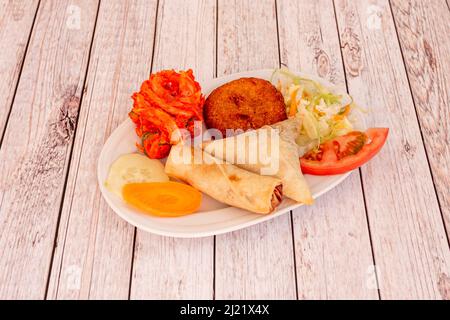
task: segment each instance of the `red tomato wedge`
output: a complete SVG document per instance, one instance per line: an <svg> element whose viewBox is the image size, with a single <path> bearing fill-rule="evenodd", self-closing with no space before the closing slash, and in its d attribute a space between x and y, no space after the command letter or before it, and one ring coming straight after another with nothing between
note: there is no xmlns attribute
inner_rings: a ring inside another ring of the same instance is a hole
<svg viewBox="0 0 450 320"><path fill-rule="evenodd" d="M374 157L382 148L387 138L389 130L388 128L369 128L366 132L354 131L321 144L317 150L312 150L305 154L300 160L302 172L305 174L318 175L333 175L345 173L361 166Z"/></svg>

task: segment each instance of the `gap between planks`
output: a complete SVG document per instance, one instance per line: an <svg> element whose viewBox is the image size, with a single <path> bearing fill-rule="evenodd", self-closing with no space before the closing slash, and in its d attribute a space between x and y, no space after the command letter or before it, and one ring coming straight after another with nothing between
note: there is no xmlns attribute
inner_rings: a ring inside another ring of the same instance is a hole
<svg viewBox="0 0 450 320"><path fill-rule="evenodd" d="M133 241L132 248L131 263L129 279L128 300L131 300L131 294L133 278L134 264L136 245L137 229L138 228L134 227ZM155 17L154 30L153 39L152 54L151 52L152 58L151 58L149 74L153 73L152 72L154 61L155 51L157 36L157 28L158 24L160 0L156 0L156 10Z"/></svg>
<svg viewBox="0 0 450 320"><path fill-rule="evenodd" d="M365 214L369 239L370 246L373 265L376 266L376 262L373 243L372 235L369 216L368 212L366 196L364 188L363 177L362 173L361 168L358 168L358 172L360 180L360 184L364 205ZM339 31L339 23L338 23L336 7L335 0L332 0L335 23L336 24L338 40L340 45L340 50L342 66L345 71L344 56L342 49L342 45L341 35ZM375 268L374 276L375 277L378 299L381 300L381 294L380 289L379 278ZM347 72L344 71L344 77L346 92L349 93L349 89L347 77Z"/></svg>
<svg viewBox="0 0 450 320"><path fill-rule="evenodd" d="M427 142L424 136L425 132L418 111L419 108L416 96L411 84L411 76L408 70L404 51L406 50L400 40L398 23L396 19L392 5L392 0L389 0L389 6L391 14L393 19L395 30L401 51L401 55L404 67L404 71L406 75L410 92L413 99L414 109L417 121L420 131L421 138L423 143L427 162L431 178L432 178L433 185L441 216L443 225L448 243L450 248L450 237L448 228L446 223L445 214L439 193L437 188L435 172L433 170L430 159L429 151L427 147ZM450 7L448 7L448 0L446 0L447 7L450 14ZM444 120L445 122L445 115Z"/></svg>
<svg viewBox="0 0 450 320"><path fill-rule="evenodd" d="M382 122L389 122L392 131L384 152L362 169L363 176L373 181L364 185L367 197L368 213L373 222L372 235L375 254L383 275L380 285L381 297L390 299L398 297L425 298L445 297L445 285L441 280L449 264L448 245L443 227L431 176L427 174L425 153L422 152L425 147L420 137L421 132L414 115L413 119L407 111L414 106L406 77L398 38L394 29L394 18L391 14L387 1L377 1L380 23L379 28L364 27L365 10L373 3L367 1L354 2L338 1L338 20L341 25L338 29L347 37L342 45L345 50L346 71L351 75L350 91L354 93L356 99L367 104L373 103L392 116L384 117L379 113L372 112L371 123ZM383 160L387 170L391 170L391 174L377 174L375 165ZM414 144L412 152L403 150L403 141ZM375 100L372 94L381 98ZM385 80L381 86L380 78ZM411 188L416 188L415 192L411 192Z"/></svg>
<svg viewBox="0 0 450 320"><path fill-rule="evenodd" d="M89 20L75 33L69 28L64 28L64 12L68 2L54 2L40 2L28 47L16 93L0 153L2 182L1 195L5 197L2 202L1 226L2 232L0 239L4 248L1 254L1 275L4 286L0 287L1 295L10 298L44 298L48 272L58 216L58 201L61 201L62 185L65 177L74 127L72 122L77 115L86 66L85 61L89 54L89 36L93 30L93 17L95 9L92 3L79 3ZM26 117L28 126L21 127L18 123L23 123ZM9 273L12 268L15 272Z"/></svg>
<svg viewBox="0 0 450 320"><path fill-rule="evenodd" d="M41 0L38 0L35 10L31 25L24 50L21 58L19 63L20 65L18 75L15 81L14 86L14 90L11 101L9 103L6 101L8 104L6 112L6 117L3 125L0 123L1 128L0 141L0 149L1 149L8 124L12 109L16 96L19 83L22 73L24 64L28 51L28 49L33 32L40 5Z"/></svg>
<svg viewBox="0 0 450 320"><path fill-rule="evenodd" d="M52 249L50 264L48 272L46 288L45 289L45 299L48 300L48 292L50 284L51 274L53 267L54 258L56 249L60 226L62 211L63 209L70 169L72 161L73 152L75 144L74 142L76 139L78 128L79 117L77 117L74 131L73 136L73 142L70 149L69 154L68 167L64 181L62 195L60 204L58 217L56 225L56 230L54 238L53 251ZM99 13L102 0L98 0L97 11L95 17L94 25L90 44L86 70L84 77L83 86L82 85L83 90L80 98L78 114L82 113L81 112L81 107L84 99L86 95L86 90L87 78L90 68L90 63L92 54L92 50L95 37ZM56 297L58 293L58 288L56 288ZM61 254L64 255L64 248ZM65 235L67 235L67 231L66 229ZM58 275L60 276L61 269ZM59 276L58 278L58 284L59 282ZM65 244L64 240L63 247Z"/></svg>
<svg viewBox="0 0 450 320"><path fill-rule="evenodd" d="M143 0L130 2L108 1L101 2L90 60L90 70L87 78L89 90L83 102L78 126L83 130L83 135L77 135L67 187L61 223L58 237L61 243L54 258L53 271L51 275L51 291L50 298L100 298L127 299L129 294L131 258L133 252L134 228L116 216L101 198L98 187L89 187L97 184L95 164L101 147L113 129L122 119L126 112L129 94L142 78L148 77L147 68L150 64L151 56L146 53L151 51L152 39L144 36L149 29L153 33L154 6ZM80 288L70 288L67 284L67 271L73 266L80 268ZM129 34L135 35L141 42L135 44ZM101 107L105 104L110 104L110 108ZM107 119L99 123L97 119Z"/></svg>

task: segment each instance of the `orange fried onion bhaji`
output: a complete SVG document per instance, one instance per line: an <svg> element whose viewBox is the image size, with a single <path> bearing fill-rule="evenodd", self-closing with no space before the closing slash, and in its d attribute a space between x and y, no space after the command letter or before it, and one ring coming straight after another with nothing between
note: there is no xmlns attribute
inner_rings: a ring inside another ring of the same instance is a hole
<svg viewBox="0 0 450 320"><path fill-rule="evenodd" d="M129 116L136 126L136 133L141 138L141 142L137 147L150 158L159 159L167 157L170 151L172 145L177 143L179 139L179 129L187 129L193 137L194 121L203 121L203 107L205 99L201 92L201 87L194 77L193 72L190 68L189 70L177 72L173 70L165 70L151 75L149 79L143 82L139 92L134 93L132 97L134 101L132 110L129 114Z"/></svg>

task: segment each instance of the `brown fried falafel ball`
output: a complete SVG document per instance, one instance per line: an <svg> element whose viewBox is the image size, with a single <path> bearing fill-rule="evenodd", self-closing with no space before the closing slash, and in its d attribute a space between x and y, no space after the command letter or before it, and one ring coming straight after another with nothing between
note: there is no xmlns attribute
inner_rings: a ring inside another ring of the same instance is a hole
<svg viewBox="0 0 450 320"><path fill-rule="evenodd" d="M242 78L227 83L215 89L208 97L204 106L204 117L207 128L215 128L221 131L225 135L227 129L241 130L257 129L265 125L270 125L287 119L286 108L282 94L268 81L256 78Z"/></svg>

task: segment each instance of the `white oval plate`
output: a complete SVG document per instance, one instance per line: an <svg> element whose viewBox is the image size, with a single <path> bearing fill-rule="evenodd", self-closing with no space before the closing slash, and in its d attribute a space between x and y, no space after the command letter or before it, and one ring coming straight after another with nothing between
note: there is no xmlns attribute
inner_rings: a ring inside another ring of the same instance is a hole
<svg viewBox="0 0 450 320"><path fill-rule="evenodd" d="M268 215L259 215L221 203L203 194L202 204L199 212L187 216L175 218L162 218L150 216L142 213L123 202L121 198L107 190L104 185L111 165L120 155L137 152L135 144L138 140L131 120L127 119L113 132L106 142L101 152L98 162L98 181L102 195L111 208L123 219L140 229L153 233L166 236L189 238L210 236L230 232L272 219L301 206L290 199L284 199L275 212ZM329 176L318 176L304 175L315 199L341 183L350 173L341 175ZM255 77L269 80L274 70L261 70L244 72L213 79L206 83L200 84L206 97L215 88L230 81L243 77ZM323 79L310 75L299 73L299 75L316 80L336 92L346 95L345 90L339 88Z"/></svg>

